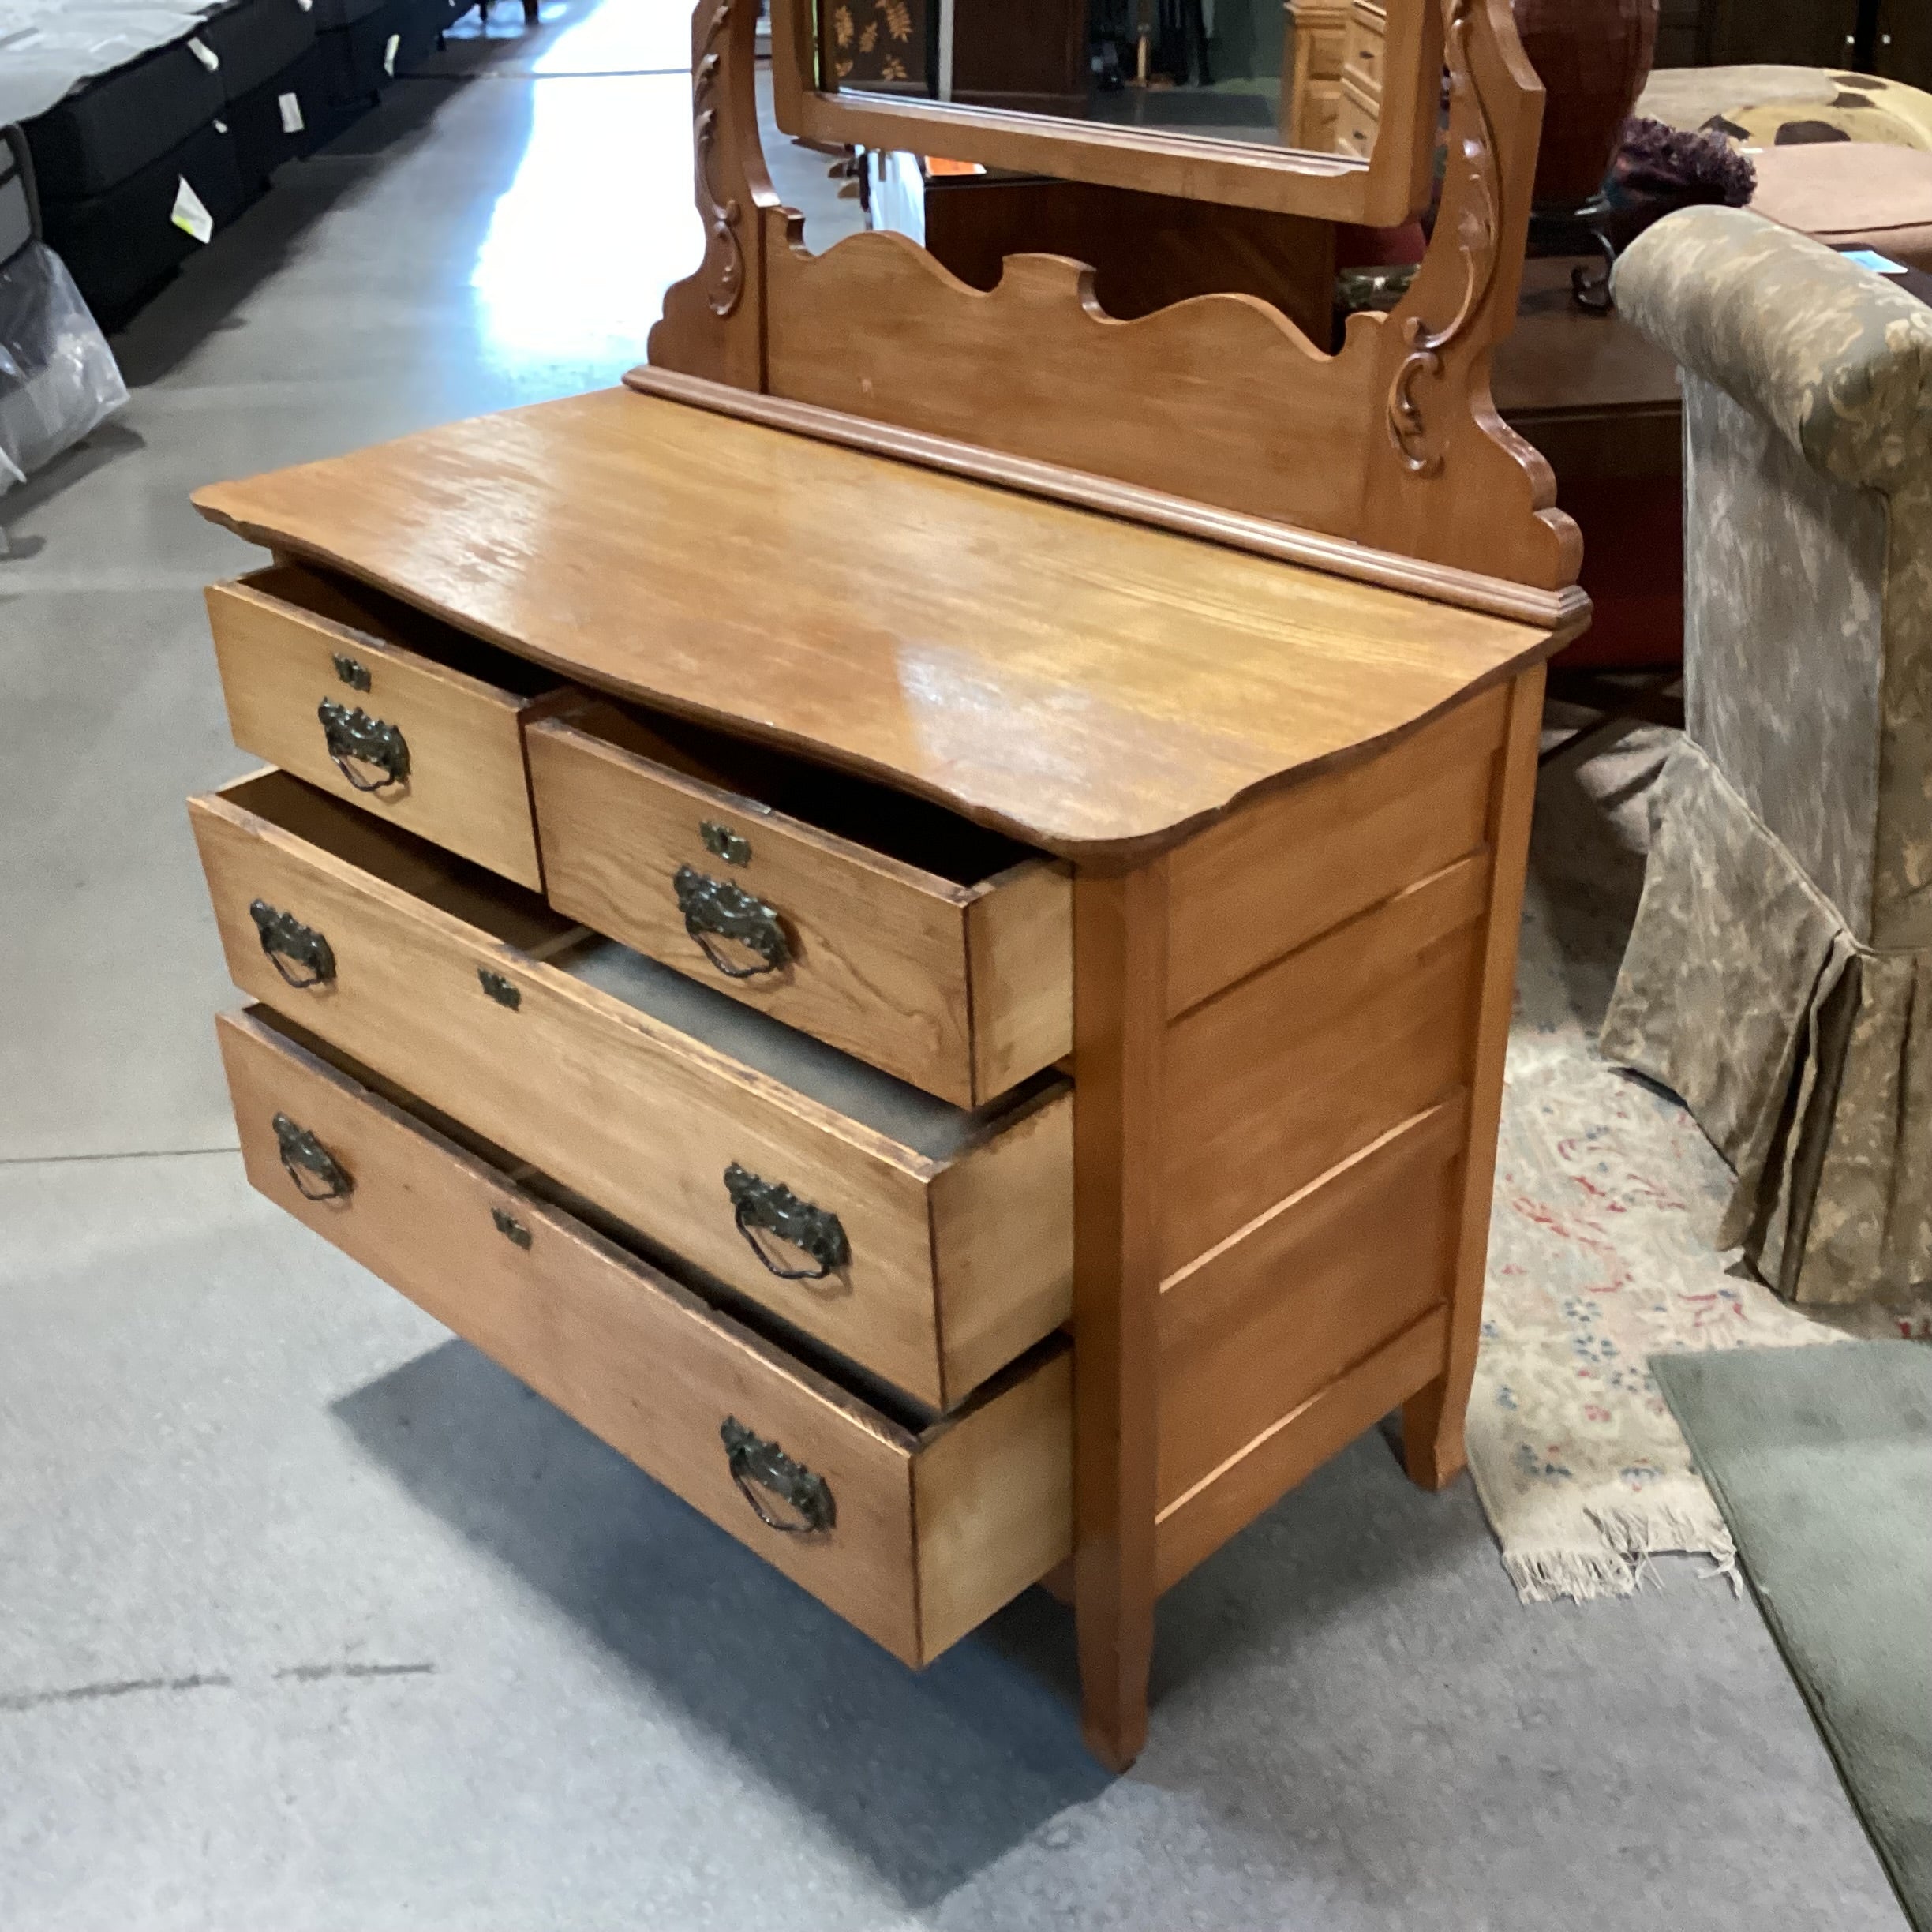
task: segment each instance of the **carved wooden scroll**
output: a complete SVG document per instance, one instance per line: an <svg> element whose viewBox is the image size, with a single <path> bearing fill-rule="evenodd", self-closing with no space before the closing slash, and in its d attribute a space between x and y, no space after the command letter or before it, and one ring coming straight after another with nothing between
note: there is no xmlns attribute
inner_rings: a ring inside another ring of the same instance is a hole
<svg viewBox="0 0 1932 1932"><path fill-rule="evenodd" d="M766 176L751 101L752 28L747 0L701 0L694 28L698 204L709 230L699 272L673 290L650 346L652 365L1099 475L1415 558L1555 591L1574 582L1582 547L1543 459L1499 420L1488 391L1490 353L1515 319L1543 93L1517 42L1507 0L1443 0L1443 49L1451 80L1447 169L1433 242L1406 300L1392 314L1353 316L1341 351L1328 355L1271 305L1245 295L1208 295L1124 323L1098 307L1087 268L1061 256L1013 256L990 293L968 287L904 237L869 232L814 256L805 249L799 217L779 207Z"/></svg>

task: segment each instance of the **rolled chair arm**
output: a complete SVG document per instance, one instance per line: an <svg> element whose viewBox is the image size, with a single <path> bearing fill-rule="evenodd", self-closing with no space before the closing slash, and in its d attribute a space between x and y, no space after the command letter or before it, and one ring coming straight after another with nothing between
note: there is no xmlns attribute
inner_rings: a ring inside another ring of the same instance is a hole
<svg viewBox="0 0 1932 1932"><path fill-rule="evenodd" d="M1932 307L1814 241L1743 210L1712 206L1683 210L1657 223L1634 242L1616 267L1613 290L1619 313L1676 358L1777 428L1814 468L1847 482L1888 491L1932 473Z"/></svg>

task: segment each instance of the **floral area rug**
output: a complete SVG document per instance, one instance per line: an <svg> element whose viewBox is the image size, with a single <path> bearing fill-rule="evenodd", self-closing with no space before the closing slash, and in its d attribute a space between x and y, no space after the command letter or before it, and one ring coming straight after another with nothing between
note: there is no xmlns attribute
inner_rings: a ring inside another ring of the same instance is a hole
<svg viewBox="0 0 1932 1932"><path fill-rule="evenodd" d="M1539 788L1498 1158L1483 1336L1467 1427L1470 1467L1510 1574L1526 1602L1627 1594L1642 1586L1658 1552L1692 1552L1735 1575L1732 1541L1646 1365L1651 1354L1720 1348L1831 1343L1844 1334L1932 1336L1932 1295L1893 1306L1801 1312L1781 1302L1730 1253L1711 1245L1732 1181L1728 1167L1675 1098L1604 1064L1594 1045L1642 884L1647 794L1672 735L1647 728L1592 758L1560 758L1545 770Z"/></svg>

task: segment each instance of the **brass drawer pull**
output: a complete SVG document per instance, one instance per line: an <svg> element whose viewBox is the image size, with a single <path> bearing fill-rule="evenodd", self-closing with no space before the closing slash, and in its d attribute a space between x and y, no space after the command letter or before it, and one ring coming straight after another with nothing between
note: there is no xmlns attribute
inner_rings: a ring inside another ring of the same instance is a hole
<svg viewBox="0 0 1932 1932"><path fill-rule="evenodd" d="M337 968L331 948L323 934L259 898L252 901L248 910L257 929L261 947L286 984L300 990L332 982ZM283 961L293 961L307 976L298 976Z"/></svg>
<svg viewBox="0 0 1932 1932"><path fill-rule="evenodd" d="M734 1161L724 1171L724 1183L733 1205L736 1226L766 1268L780 1279L791 1280L822 1280L848 1264L852 1256L848 1237L836 1215L801 1200L788 1186L765 1181ZM811 1268L787 1268L774 1260L756 1232L759 1229L809 1255L818 1265Z"/></svg>
<svg viewBox="0 0 1932 1932"><path fill-rule="evenodd" d="M330 756L352 787L364 792L376 792L407 780L411 770L406 741L396 725L372 717L358 707L348 707L331 698L324 698L316 709ZM387 775L372 783L354 768L356 764L375 766Z"/></svg>
<svg viewBox="0 0 1932 1932"><path fill-rule="evenodd" d="M776 909L732 883L702 874L687 864L680 867L673 878L674 893L687 930L719 972L735 979L745 979L775 970L789 963L791 950ZM713 934L741 943L764 961L760 964L735 964L720 952L711 939Z"/></svg>
<svg viewBox="0 0 1932 1932"><path fill-rule="evenodd" d="M353 688L366 692L373 688L371 674L366 667L352 656L344 653L332 653L333 667L339 680Z"/></svg>
<svg viewBox="0 0 1932 1932"><path fill-rule="evenodd" d="M719 1430L733 1481L760 1520L769 1528L784 1533L810 1534L824 1533L835 1526L836 1510L832 1492L825 1480L786 1455L776 1443L761 1438L732 1416L726 1418ZM777 1498L796 1515L792 1518L774 1514L760 1492Z"/></svg>
<svg viewBox="0 0 1932 1932"><path fill-rule="evenodd" d="M354 1179L325 1149L313 1133L296 1125L286 1114L277 1112L271 1122L277 1140L281 1163L299 1193L309 1200L346 1200L354 1189ZM312 1187L304 1176L312 1177L320 1186Z"/></svg>

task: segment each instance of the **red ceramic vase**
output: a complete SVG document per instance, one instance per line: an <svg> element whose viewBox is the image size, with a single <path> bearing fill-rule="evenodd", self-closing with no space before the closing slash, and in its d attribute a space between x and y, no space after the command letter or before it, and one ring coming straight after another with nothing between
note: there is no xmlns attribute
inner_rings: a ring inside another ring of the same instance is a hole
<svg viewBox="0 0 1932 1932"><path fill-rule="evenodd" d="M1651 70L1658 23L1659 0L1513 0L1514 15L1522 44L1547 92L1533 193L1536 202L1574 207L1598 191L1615 155L1618 133Z"/></svg>

